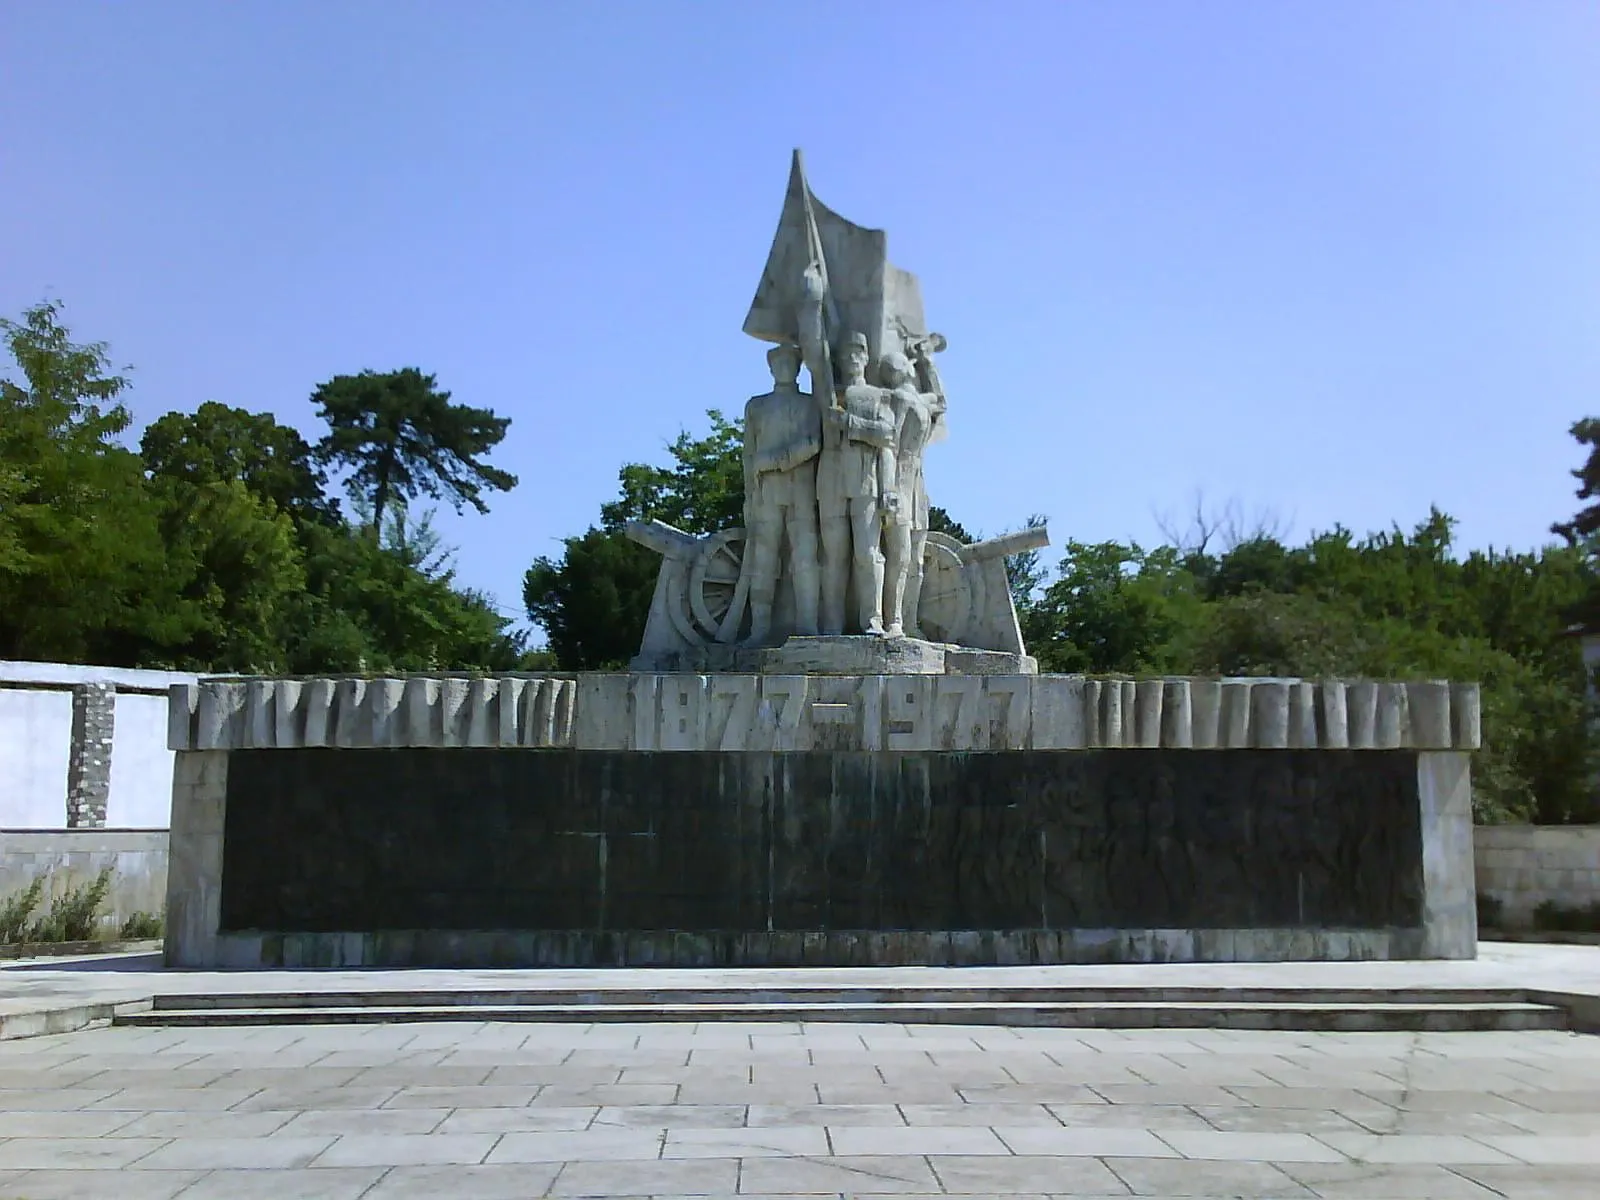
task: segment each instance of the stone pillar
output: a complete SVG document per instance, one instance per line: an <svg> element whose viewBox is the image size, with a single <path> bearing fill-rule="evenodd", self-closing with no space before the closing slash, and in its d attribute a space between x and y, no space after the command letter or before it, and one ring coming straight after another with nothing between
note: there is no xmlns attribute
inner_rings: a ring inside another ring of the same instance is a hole
<svg viewBox="0 0 1600 1200"><path fill-rule="evenodd" d="M1471 959L1477 956L1476 892L1471 794L1470 753L1455 751L1425 751L1417 754L1418 799L1422 842L1423 922L1421 948L1405 956L1429 959Z"/></svg>
<svg viewBox="0 0 1600 1200"><path fill-rule="evenodd" d="M223 965L219 940L223 847L229 754L225 751L180 751L175 754L166 901L165 965L170 968L215 967ZM237 965L254 966L259 963L247 961Z"/></svg>
<svg viewBox="0 0 1600 1200"><path fill-rule="evenodd" d="M110 783L116 695L115 685L108 683L86 683L72 688L72 722L67 781L67 827L72 828L102 828L106 826Z"/></svg>

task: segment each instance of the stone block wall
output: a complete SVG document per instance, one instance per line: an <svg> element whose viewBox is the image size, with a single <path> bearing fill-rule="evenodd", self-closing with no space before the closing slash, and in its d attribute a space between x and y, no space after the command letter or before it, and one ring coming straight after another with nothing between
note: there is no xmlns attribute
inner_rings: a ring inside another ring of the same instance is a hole
<svg viewBox="0 0 1600 1200"><path fill-rule="evenodd" d="M1504 825L1477 827L1474 831L1476 883L1478 892L1501 903L1500 927L1520 931L1532 927L1534 911L1543 901L1574 909L1600 904L1600 826L1546 826Z"/></svg>
<svg viewBox="0 0 1600 1200"><path fill-rule="evenodd" d="M47 877L46 897L34 915L41 916L51 898L93 880L106 867L114 869L111 891L102 910L102 925L114 929L135 912L160 913L165 907L168 869L168 834L166 830L73 829L69 830L0 830L0 901L26 889L39 875Z"/></svg>

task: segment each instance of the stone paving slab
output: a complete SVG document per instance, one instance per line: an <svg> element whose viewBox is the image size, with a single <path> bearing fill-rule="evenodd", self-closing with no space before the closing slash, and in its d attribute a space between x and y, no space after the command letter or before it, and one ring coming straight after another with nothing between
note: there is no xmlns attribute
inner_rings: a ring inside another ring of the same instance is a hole
<svg viewBox="0 0 1600 1200"><path fill-rule="evenodd" d="M1355 1034L1174 1030L1060 1030L862 1025L608 1026L466 1023L445 1028L420 1025L180 1029L107 1028L0 1043L0 1199L96 1198L139 1200L458 1197L485 1200L542 1196L844 1196L1299 1197L1332 1200L1491 1200L1495 1197L1593 1198L1600 1145L1600 1038L1559 1032ZM805 1099L696 1102L698 1093L765 1095L782 1087L783 1068L817 1078L793 1090ZM830 1072L872 1099L826 1104ZM633 1085L613 1082L639 1066L673 1068L663 1082ZM492 1082L496 1071L537 1071L538 1081Z"/></svg>

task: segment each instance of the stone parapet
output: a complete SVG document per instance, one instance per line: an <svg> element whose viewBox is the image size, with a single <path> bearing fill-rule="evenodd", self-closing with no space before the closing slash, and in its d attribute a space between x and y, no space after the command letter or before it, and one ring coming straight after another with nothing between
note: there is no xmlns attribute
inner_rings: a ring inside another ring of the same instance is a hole
<svg viewBox="0 0 1600 1200"><path fill-rule="evenodd" d="M498 747L753 752L820 750L952 751L1138 749L1476 750L1480 743L1479 687L1473 683L1169 677L1103 678L1067 675L834 675L591 673L571 677L542 676L267 679L174 684L170 694L169 748L179 751L290 748Z"/></svg>

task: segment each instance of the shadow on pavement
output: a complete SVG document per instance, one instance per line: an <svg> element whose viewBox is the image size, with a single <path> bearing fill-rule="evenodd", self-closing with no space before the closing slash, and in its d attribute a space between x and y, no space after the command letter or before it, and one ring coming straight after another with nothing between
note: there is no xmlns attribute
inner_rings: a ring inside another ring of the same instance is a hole
<svg viewBox="0 0 1600 1200"><path fill-rule="evenodd" d="M0 965L0 970L13 971L96 972L138 972L145 973L163 970L162 955L159 951L147 953L120 954L64 959L43 958L9 962Z"/></svg>

